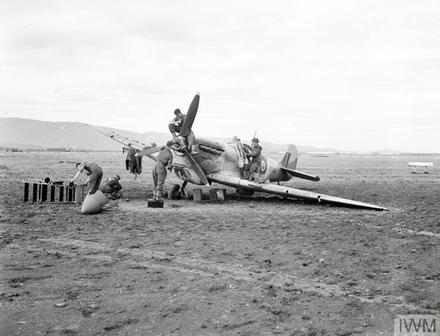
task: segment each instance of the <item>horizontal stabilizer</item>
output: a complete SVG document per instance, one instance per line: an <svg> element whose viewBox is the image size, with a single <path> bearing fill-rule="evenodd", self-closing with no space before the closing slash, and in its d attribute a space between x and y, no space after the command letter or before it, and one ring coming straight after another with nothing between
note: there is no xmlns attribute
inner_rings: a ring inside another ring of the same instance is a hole
<svg viewBox="0 0 440 336"><path fill-rule="evenodd" d="M295 177L304 179L312 181L319 181L321 177L309 174L296 170L283 167L280 167L281 170L286 173L290 175Z"/></svg>

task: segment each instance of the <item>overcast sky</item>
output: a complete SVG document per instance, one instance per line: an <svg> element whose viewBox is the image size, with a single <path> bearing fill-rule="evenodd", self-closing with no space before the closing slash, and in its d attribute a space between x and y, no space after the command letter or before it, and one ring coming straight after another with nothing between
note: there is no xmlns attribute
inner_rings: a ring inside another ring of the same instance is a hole
<svg viewBox="0 0 440 336"><path fill-rule="evenodd" d="M201 103L193 129L196 135L230 137L236 135L249 140L256 129L259 138L267 141L351 150L376 150L388 148L406 151L440 151L440 1L414 0L254 1L148 1L0 1L0 116L29 118L53 121L77 121L141 132L152 131L166 131L174 109L179 106L185 113L195 93L201 91Z"/></svg>

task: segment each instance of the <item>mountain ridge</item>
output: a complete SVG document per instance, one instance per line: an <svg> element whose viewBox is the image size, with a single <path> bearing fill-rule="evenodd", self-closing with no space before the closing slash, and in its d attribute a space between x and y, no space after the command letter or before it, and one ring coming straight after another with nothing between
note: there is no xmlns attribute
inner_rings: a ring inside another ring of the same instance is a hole
<svg viewBox="0 0 440 336"><path fill-rule="evenodd" d="M125 130L86 124L79 122L56 122L22 118L0 118L0 146L7 147L18 147L24 149L66 148L76 150L109 151L121 150L121 145L100 133L92 127L99 127L114 131L122 136L148 144L154 142L159 145L164 143L170 139L170 134L158 132L147 132L139 133ZM286 150L288 144L280 144L262 141L260 141L265 152L282 152ZM330 148L320 148L309 146L297 145L299 152L334 153L342 151ZM225 138L214 138L214 140L226 142L230 140ZM392 151L391 152L398 153L398 151Z"/></svg>

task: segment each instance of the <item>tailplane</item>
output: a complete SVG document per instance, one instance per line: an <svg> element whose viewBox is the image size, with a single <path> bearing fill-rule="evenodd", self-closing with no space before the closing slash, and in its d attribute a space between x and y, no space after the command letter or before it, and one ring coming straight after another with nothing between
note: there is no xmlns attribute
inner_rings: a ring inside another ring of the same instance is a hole
<svg viewBox="0 0 440 336"><path fill-rule="evenodd" d="M270 174L268 178L271 182L289 181L293 177L314 181L318 181L320 180L319 176L312 175L296 170L297 165L298 161L298 151L295 145L291 144L279 163L279 168L274 169Z"/></svg>

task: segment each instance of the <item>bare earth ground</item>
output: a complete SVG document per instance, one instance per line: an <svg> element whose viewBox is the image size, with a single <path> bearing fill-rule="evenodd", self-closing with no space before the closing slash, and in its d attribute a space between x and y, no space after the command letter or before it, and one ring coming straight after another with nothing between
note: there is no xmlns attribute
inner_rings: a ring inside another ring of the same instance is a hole
<svg viewBox="0 0 440 336"><path fill-rule="evenodd" d="M406 167L407 161L433 161L436 167L440 166L440 156L383 156L362 157L350 156L316 157L304 155L300 159L300 169L321 175L321 183L293 180L290 185L381 205L391 209L386 213L267 198L230 200L223 204L168 201L164 209L147 209L146 200L151 193L151 163L145 160L144 173L134 183L123 169L123 156L119 153L43 153L0 153L0 255L1 261L0 290L0 335L273 335L392 335L393 319L399 313L440 313L440 194L438 168L431 174L410 174ZM85 216L72 204L22 203L22 180L40 180L49 175L54 180L68 180L74 173L73 163L82 159L96 162L104 168L104 177L118 173L123 176L124 200L113 202L102 214ZM166 183L178 180L173 175Z"/></svg>

